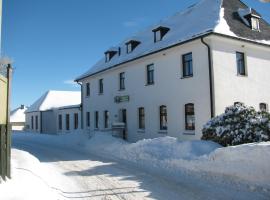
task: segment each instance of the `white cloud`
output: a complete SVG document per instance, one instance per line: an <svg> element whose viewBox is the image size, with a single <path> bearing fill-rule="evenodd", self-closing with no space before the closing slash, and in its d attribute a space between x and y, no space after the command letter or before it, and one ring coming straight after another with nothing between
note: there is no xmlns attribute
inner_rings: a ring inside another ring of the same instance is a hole
<svg viewBox="0 0 270 200"><path fill-rule="evenodd" d="M79 87L79 83L78 85L75 81L74 83L74 80L65 80L63 83L67 85L69 85L73 87Z"/></svg>
<svg viewBox="0 0 270 200"><path fill-rule="evenodd" d="M145 18L141 17L139 18L137 18L123 22L123 26L128 27L136 27L144 23L145 22Z"/></svg>

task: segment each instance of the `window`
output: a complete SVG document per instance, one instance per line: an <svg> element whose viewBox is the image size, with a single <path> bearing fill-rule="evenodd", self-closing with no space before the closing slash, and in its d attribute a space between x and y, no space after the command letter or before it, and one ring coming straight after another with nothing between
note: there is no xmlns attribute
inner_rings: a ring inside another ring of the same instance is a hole
<svg viewBox="0 0 270 200"><path fill-rule="evenodd" d="M99 127L99 115L98 111L95 111L95 128L98 129Z"/></svg>
<svg viewBox="0 0 270 200"><path fill-rule="evenodd" d="M78 113L74 113L74 129L78 129Z"/></svg>
<svg viewBox="0 0 270 200"><path fill-rule="evenodd" d="M34 127L34 118L35 117L31 116L31 128L33 131Z"/></svg>
<svg viewBox="0 0 270 200"><path fill-rule="evenodd" d="M264 111L267 112L268 110L268 105L265 103L260 103L259 106L260 111Z"/></svg>
<svg viewBox="0 0 270 200"><path fill-rule="evenodd" d="M151 65L147 65L147 85L155 84L154 83L154 64L149 64Z"/></svg>
<svg viewBox="0 0 270 200"><path fill-rule="evenodd" d="M119 88L120 90L124 90L125 88L125 73L123 72L119 74Z"/></svg>
<svg viewBox="0 0 270 200"><path fill-rule="evenodd" d="M167 110L166 106L162 105L161 107L160 105L160 130L167 130Z"/></svg>
<svg viewBox="0 0 270 200"><path fill-rule="evenodd" d="M103 94L103 79L99 79L99 94Z"/></svg>
<svg viewBox="0 0 270 200"><path fill-rule="evenodd" d="M240 75L246 75L245 64L245 62L244 53L240 52L236 52L237 68L237 74Z"/></svg>
<svg viewBox="0 0 270 200"><path fill-rule="evenodd" d="M86 96L90 96L90 83L86 83Z"/></svg>
<svg viewBox="0 0 270 200"><path fill-rule="evenodd" d="M113 57L116 53L117 54L118 51L114 50L109 50L105 52L105 62L109 62Z"/></svg>
<svg viewBox="0 0 270 200"><path fill-rule="evenodd" d="M70 118L69 114L66 114L66 130L70 130Z"/></svg>
<svg viewBox="0 0 270 200"><path fill-rule="evenodd" d="M138 112L139 118L138 117L139 121L139 129L145 129L145 112L143 107L139 107L141 108L138 108Z"/></svg>
<svg viewBox="0 0 270 200"><path fill-rule="evenodd" d="M258 18L252 17L251 18L251 24L252 30L259 31L260 31L259 20Z"/></svg>
<svg viewBox="0 0 270 200"><path fill-rule="evenodd" d="M109 126L109 112L108 111L104 111L104 128L108 128Z"/></svg>
<svg viewBox="0 0 270 200"><path fill-rule="evenodd" d="M35 127L37 131L38 129L38 116L35 116Z"/></svg>
<svg viewBox="0 0 270 200"><path fill-rule="evenodd" d="M131 40L127 42L126 45L126 50L127 54L131 53L140 43L140 41L135 40Z"/></svg>
<svg viewBox="0 0 270 200"><path fill-rule="evenodd" d="M133 44L129 43L127 45L127 53L133 52L132 51L132 45Z"/></svg>
<svg viewBox="0 0 270 200"><path fill-rule="evenodd" d="M183 68L183 77L188 77L193 76L193 64L192 57L192 53L187 53L189 54L186 54L182 56Z"/></svg>
<svg viewBox="0 0 270 200"><path fill-rule="evenodd" d="M155 43L162 40L163 38L170 29L166 27L160 26L151 31L155 32L154 33L154 41Z"/></svg>
<svg viewBox="0 0 270 200"><path fill-rule="evenodd" d="M58 129L61 130L62 130L62 115L58 115Z"/></svg>
<svg viewBox="0 0 270 200"><path fill-rule="evenodd" d="M90 127L90 112L86 112L86 123L87 127Z"/></svg>
<svg viewBox="0 0 270 200"><path fill-rule="evenodd" d="M186 104L185 107L185 129L188 130L195 130L195 119L194 104L190 103L188 104Z"/></svg>

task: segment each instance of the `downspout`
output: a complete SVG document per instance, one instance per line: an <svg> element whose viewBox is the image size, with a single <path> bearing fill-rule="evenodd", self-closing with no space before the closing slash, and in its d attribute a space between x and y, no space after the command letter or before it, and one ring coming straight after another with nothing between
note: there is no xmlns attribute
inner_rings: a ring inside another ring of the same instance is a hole
<svg viewBox="0 0 270 200"><path fill-rule="evenodd" d="M211 113L211 117L212 119L215 115L214 96L213 87L213 81L212 70L213 72L212 67L213 67L212 64L212 59L211 48L209 44L208 44L204 41L204 37L201 37L201 42L207 47L208 51L208 65L209 77L209 81L210 97L210 105Z"/></svg>
<svg viewBox="0 0 270 200"><path fill-rule="evenodd" d="M76 83L80 85L81 89L81 103L80 107L81 111L81 127L82 131L84 127L83 124L83 120L84 122L83 118L84 114L83 116L83 87L81 82L80 84L77 80Z"/></svg>

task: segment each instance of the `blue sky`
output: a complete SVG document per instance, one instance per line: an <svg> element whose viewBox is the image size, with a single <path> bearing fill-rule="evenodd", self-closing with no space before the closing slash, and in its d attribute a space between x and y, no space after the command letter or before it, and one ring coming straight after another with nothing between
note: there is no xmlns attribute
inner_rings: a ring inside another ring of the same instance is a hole
<svg viewBox="0 0 270 200"><path fill-rule="evenodd" d="M89 69L98 60L104 55L104 51L109 47L114 45L143 28L155 23L164 18L184 9L199 0L128 0L3 0L2 46L2 54L11 57L14 61L14 73L12 99L12 109L22 104L30 105L41 95L50 89L57 90L78 90L80 89L70 82L77 76ZM255 0L244 0L244 2L257 10L270 23L270 3L261 3Z"/></svg>

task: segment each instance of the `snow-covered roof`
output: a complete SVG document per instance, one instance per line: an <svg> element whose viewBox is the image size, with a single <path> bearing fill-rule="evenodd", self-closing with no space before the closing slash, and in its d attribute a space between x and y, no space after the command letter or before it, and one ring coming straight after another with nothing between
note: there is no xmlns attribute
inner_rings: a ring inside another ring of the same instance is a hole
<svg viewBox="0 0 270 200"><path fill-rule="evenodd" d="M10 118L10 122L25 122L25 112L27 109L27 107L21 107L17 108L12 111L11 110Z"/></svg>
<svg viewBox="0 0 270 200"><path fill-rule="evenodd" d="M109 62L105 62L105 56L93 66L87 72L76 78L77 81L105 70L109 69L118 65L161 50L210 33L216 33L263 43L270 45L270 27L268 23L262 19L260 19L262 24L260 27L264 29L259 32L253 31L243 23L239 15L237 14L239 9L245 9L249 8L245 4L238 0L203 0L191 6L185 10L174 15L136 34L125 40L118 45L122 50L120 55L114 55ZM160 26L166 27L170 29L160 41L155 43L152 30ZM141 43L130 53L126 53L126 42L134 38Z"/></svg>
<svg viewBox="0 0 270 200"><path fill-rule="evenodd" d="M28 108L26 112L30 112L41 111L49 110L61 107L66 106L76 105L81 103L81 92L79 91L55 91L52 90L48 91L43 95L35 102Z"/></svg>

